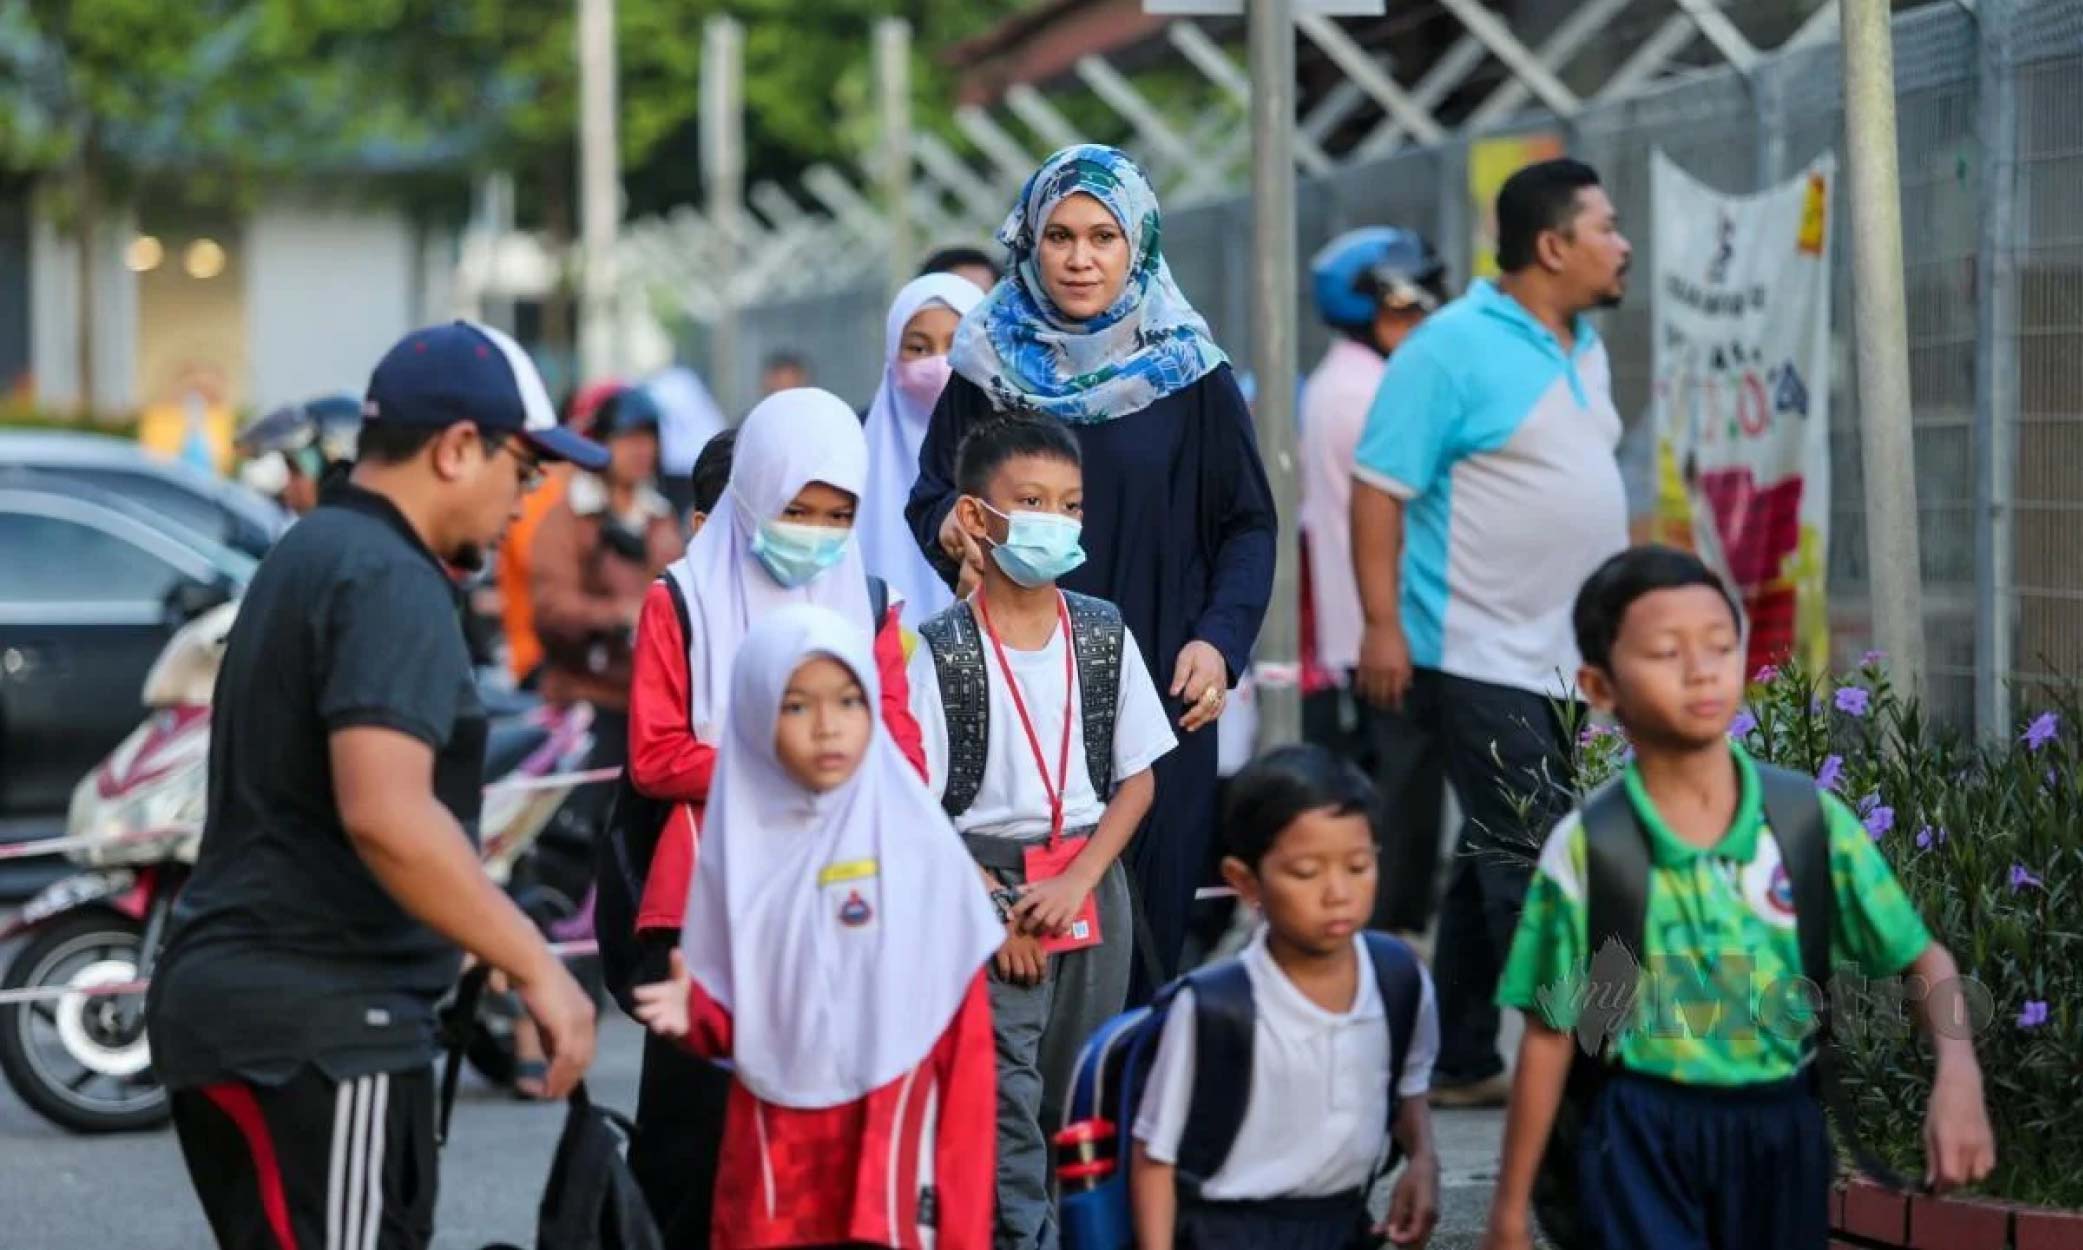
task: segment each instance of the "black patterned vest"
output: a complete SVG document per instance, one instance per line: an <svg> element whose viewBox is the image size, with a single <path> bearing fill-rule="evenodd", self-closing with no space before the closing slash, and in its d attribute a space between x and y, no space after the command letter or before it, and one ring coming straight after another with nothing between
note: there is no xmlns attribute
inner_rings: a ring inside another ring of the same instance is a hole
<svg viewBox="0 0 2083 1250"><path fill-rule="evenodd" d="M944 708L948 746L948 774L941 804L952 819L970 808L980 788L986 764L991 731L986 641L968 604L960 601L920 625L918 632L930 650ZM1104 802L1111 794L1114 732L1125 631L1118 608L1112 602L1063 591L1071 627L1071 640L1080 696L1082 728L1088 771L1095 793Z"/></svg>

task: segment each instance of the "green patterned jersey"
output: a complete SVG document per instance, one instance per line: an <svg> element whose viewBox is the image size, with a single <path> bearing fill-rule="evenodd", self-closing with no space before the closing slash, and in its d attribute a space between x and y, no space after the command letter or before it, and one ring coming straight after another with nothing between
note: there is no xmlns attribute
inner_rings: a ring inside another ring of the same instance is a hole
<svg viewBox="0 0 2083 1250"><path fill-rule="evenodd" d="M1765 823L1756 768L1740 747L1733 748L1742 790L1733 823L1717 844L1704 850L1681 841L1660 818L1631 763L1624 776L1625 791L1650 842L1651 877L1647 894L1642 963L1631 1022L1619 1037L1617 1057L1628 1069L1689 1084L1728 1086L1781 1080L1797 1073L1813 1018L1811 988L1802 979L1790 880ZM1586 1003L1586 975L1594 954L1587 950L1586 839L1579 811L1563 819L1545 843L1498 992L1499 1004L1533 1012L1557 1030L1573 1030ZM1853 966L1868 977L1896 976L1923 952L1931 938L1922 920L1856 816L1834 796L1824 795L1836 913L1832 944L1833 966Z"/></svg>

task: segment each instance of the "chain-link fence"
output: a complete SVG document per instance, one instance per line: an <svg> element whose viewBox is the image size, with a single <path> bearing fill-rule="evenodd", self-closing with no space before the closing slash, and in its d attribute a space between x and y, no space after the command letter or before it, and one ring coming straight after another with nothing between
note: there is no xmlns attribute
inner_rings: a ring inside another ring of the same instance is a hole
<svg viewBox="0 0 2083 1250"><path fill-rule="evenodd" d="M1957 724L2000 718L2038 682L2083 679L2083 5L2074 0L1984 0L1978 17L1959 4L1932 4L1897 17L1895 43L1916 457L1931 694L1938 713ZM1659 147L1695 177L1725 192L1748 192L1789 177L1822 152L1842 149L1841 50L1828 41L1764 58L1745 75L1731 69L1704 71L1615 103L1591 103L1564 123L1538 116L1521 119L1517 132L1553 132L1600 171L1636 247L1637 275L1651 273L1650 156ZM1297 214L1302 256L1346 228L1388 222L1427 233L1465 281L1472 253L1468 155L1472 136L1301 181ZM1837 655L1855 658L1870 642L1858 401L1851 346L1855 317L1841 178L1831 216L1835 264L1830 594ZM742 310L737 377L750 378L765 355L784 348L813 359L820 383L864 401L878 378L883 292L867 288ZM1168 213L1164 247L1179 283L1241 364L1250 342L1250 203L1244 196ZM1651 294L1639 279L1632 300L1604 321L1618 403L1640 454L1651 385ZM1325 347L1323 331L1304 317L1303 368ZM2006 213L1987 221L1992 178L2009 178ZM2014 126L1992 133L1990 108L2014 110ZM2015 134L2009 150L1984 151L1987 134ZM1649 456L1635 454L1637 486L1646 493ZM2004 301L2001 316L1984 307L1984 288Z"/></svg>

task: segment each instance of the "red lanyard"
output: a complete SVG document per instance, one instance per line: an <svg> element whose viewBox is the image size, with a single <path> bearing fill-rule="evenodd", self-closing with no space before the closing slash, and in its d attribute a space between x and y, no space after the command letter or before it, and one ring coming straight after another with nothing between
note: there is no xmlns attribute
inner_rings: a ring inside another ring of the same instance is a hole
<svg viewBox="0 0 2083 1250"><path fill-rule="evenodd" d="M1050 847L1054 848L1060 839L1064 824L1064 790L1067 785L1067 768L1071 729L1074 682L1071 631L1064 599L1059 590L1057 603L1059 624L1063 635L1065 689L1062 735L1056 779L1052 785L1039 737L1033 725L1018 683L1009 667L1002 644L990 618L984 594L980 589L974 598L977 608L1032 752L1051 808Z"/></svg>

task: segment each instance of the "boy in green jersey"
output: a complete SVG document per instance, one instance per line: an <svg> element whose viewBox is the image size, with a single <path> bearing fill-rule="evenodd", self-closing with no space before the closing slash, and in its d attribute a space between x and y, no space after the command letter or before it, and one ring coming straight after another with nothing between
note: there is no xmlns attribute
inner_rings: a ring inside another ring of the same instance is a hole
<svg viewBox="0 0 2083 1250"><path fill-rule="evenodd" d="M1650 546L1613 556L1583 586L1574 608L1584 698L1620 721L1635 749L1621 784L1649 850L1641 982L1630 1021L1604 1053L1608 1067L1579 1138L1577 1197L1583 1231L1605 1250L1821 1250L1827 1241L1827 1197L1836 1164L1806 1061L1807 1001L1787 1011L1802 969L1790 880L1764 816L1758 768L1727 735L1744 695L1744 649L1734 602L1716 576L1690 554ZM1570 1070L1582 988L1595 953L1587 949L1587 840L1581 810L1562 821L1545 843L1497 998L1527 1013L1485 1250L1530 1248L1528 1202ZM1822 795L1835 909L1830 941L1833 966L1852 965L1869 978L1903 975L1939 987L1959 976L1953 957L1930 934L1856 816L1833 796ZM1924 994L1921 1011L1937 1060L1926 1125L1927 1181L1940 1189L1980 1180L1995 1162L1973 1042L1951 1017L1959 995Z"/></svg>

